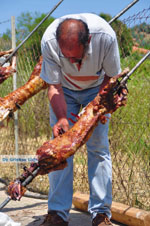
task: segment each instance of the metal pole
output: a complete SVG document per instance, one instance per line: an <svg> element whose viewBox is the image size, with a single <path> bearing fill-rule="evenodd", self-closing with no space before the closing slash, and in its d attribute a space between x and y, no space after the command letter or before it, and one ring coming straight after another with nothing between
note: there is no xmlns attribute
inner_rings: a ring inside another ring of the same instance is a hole
<svg viewBox="0 0 150 226"><path fill-rule="evenodd" d="M119 13L108 22L110 24L120 17L122 15L130 8L136 3L140 0L135 0L132 2L125 8Z"/></svg>
<svg viewBox="0 0 150 226"><path fill-rule="evenodd" d="M37 25L27 37L21 42L9 56L0 64L0 66L2 66L10 59L11 59L12 56L15 55L15 54L18 50L29 38L30 36L31 38L31 36L39 27L55 10L62 2L63 0L60 1L56 4L58 5L55 5L51 11L47 14L45 18L43 18L41 22Z"/></svg>
<svg viewBox="0 0 150 226"><path fill-rule="evenodd" d="M148 53L144 55L144 57L136 64L124 78L120 81L120 85L125 83L129 78L139 67L150 55L150 51L148 51Z"/></svg>
<svg viewBox="0 0 150 226"><path fill-rule="evenodd" d="M23 181L21 185L24 187L25 187L32 181L34 177L36 177L40 169L40 167L37 167L32 173L32 174L27 177L29 178L26 178L24 182ZM4 208L4 206L5 206L11 201L11 197L9 196L3 201L4 202L0 204L0 210Z"/></svg>
<svg viewBox="0 0 150 226"><path fill-rule="evenodd" d="M18 112L15 112L14 115L14 127L15 143L15 154L17 157L19 153L18 140ZM11 17L11 21L12 37L12 48L15 49L16 47L16 38L15 23L15 17L13 16ZM17 73L15 73L17 72L13 73L13 90L16 90L17 88ZM16 177L20 176L19 175L19 164L20 163L16 162ZM15 57L17 56L12 56Z"/></svg>

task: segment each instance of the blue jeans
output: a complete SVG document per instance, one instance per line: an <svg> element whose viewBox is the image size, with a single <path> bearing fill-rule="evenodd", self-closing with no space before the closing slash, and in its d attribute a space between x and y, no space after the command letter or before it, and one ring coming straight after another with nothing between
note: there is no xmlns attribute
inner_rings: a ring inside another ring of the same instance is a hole
<svg viewBox="0 0 150 226"><path fill-rule="evenodd" d="M108 127L109 121L105 124L99 123L95 129L92 135L86 144L87 145L88 161L88 173L90 192L90 196L88 209L93 219L97 213L106 213L109 218L111 217L111 211L110 211L112 200L112 169L111 158L109 150L108 133ZM68 167L63 170L55 171L49 174L49 178L50 186L48 204L48 210L52 210L57 211L57 214L61 216L67 222L69 218L69 211L72 205L73 185L73 156L67 159L68 163ZM63 87L65 97L67 104L67 117L75 120L71 113L78 114L81 106L85 107L90 101L92 101L99 91L99 87L100 86L81 91L73 91ZM53 127L57 120L50 105L50 125Z"/></svg>

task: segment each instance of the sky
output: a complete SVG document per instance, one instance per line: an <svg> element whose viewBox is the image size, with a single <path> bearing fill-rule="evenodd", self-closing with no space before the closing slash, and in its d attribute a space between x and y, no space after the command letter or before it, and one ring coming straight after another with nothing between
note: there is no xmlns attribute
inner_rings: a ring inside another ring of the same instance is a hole
<svg viewBox="0 0 150 226"><path fill-rule="evenodd" d="M109 14L113 17L117 14L129 4L134 1L132 0L92 0L94 1L88 0L63 0L63 1L58 7L51 15L52 17L57 18L59 17L67 14L80 13L86 12L99 14L103 12ZM21 15L21 13L23 13L30 12L31 14L36 12L40 14L43 13L47 14L47 13L51 11L54 6L60 1L58 0L7 0L6 2L1 0L0 5L1 10L0 17L0 35L5 32L6 32L6 28L11 29L11 16L15 16L15 20L17 21L17 17ZM140 0L133 6L127 11L124 15L120 17L120 20L136 14L144 9L146 9L150 8L150 0Z"/></svg>

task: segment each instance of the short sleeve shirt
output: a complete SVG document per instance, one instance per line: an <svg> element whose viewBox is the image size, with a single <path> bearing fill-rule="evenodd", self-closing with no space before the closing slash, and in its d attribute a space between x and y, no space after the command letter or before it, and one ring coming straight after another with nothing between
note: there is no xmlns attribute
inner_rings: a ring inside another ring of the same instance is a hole
<svg viewBox="0 0 150 226"><path fill-rule="evenodd" d="M44 34L41 42L41 46L43 58L42 68L40 77L45 81L50 84L62 84L62 86L68 88L72 90L81 90L94 87L100 85L104 78L104 74L110 77L112 77L120 73L121 70L120 65L120 58L119 54L118 45L115 33L111 27L105 20L95 14L87 13L81 14L73 14L61 17L55 20L46 30ZM62 53L57 42L56 37L56 30L60 22L67 18L71 18L80 19L87 23L91 37L91 40L89 44L88 49L82 62L80 69L76 63L71 63Z"/></svg>

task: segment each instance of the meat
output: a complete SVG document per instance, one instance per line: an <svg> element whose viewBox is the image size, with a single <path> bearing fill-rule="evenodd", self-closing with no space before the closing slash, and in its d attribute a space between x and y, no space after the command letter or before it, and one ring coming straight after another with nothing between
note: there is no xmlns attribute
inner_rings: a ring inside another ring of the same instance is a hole
<svg viewBox="0 0 150 226"><path fill-rule="evenodd" d="M122 88L119 92L113 95L113 88L116 83L116 79L111 79L108 85L104 87L104 89L99 93L97 95L94 100L90 102L84 110L83 114L82 114L77 122L73 126L70 130L52 140L46 142L38 149L36 153L38 157L38 163L40 167L40 174L45 174L53 171L54 167L59 166L60 163L65 163L66 159L71 156L88 140L97 124L99 120L103 123L105 123L106 119L104 115L108 113L112 113L118 108L126 103L127 90Z"/></svg>
<svg viewBox="0 0 150 226"><path fill-rule="evenodd" d="M0 57L7 55L13 52L13 49L12 49L5 51L1 51L0 53Z"/></svg>
<svg viewBox="0 0 150 226"><path fill-rule="evenodd" d="M6 67L0 67L0 84L2 83L15 72L16 72L16 59L15 55L12 59L11 65ZM11 53L13 51L11 48L11 50L0 52L0 57L4 56Z"/></svg>
<svg viewBox="0 0 150 226"><path fill-rule="evenodd" d="M38 169L38 175L43 175L56 170L65 168L67 166L66 159L75 154L76 151L88 140L97 124L99 120L103 123L107 122L106 121L105 114L108 113L112 113L117 110L121 106L126 105L127 94L127 90L122 86L114 95L114 88L118 82L117 79L112 78L109 82L103 89L100 93L98 93L94 100L88 104L81 115L79 119L68 131L52 140L46 142L38 149L36 153L38 157L38 162L32 168L32 164L28 170L28 172L33 172L33 168ZM16 194L15 190L17 186L16 185L16 179L13 186L12 182L9 188L9 193L14 200L16 198ZM26 172L21 175L21 177L17 179L17 184L19 180L24 181L27 176ZM19 199L22 195L22 193L18 193ZM21 191L20 186L17 192Z"/></svg>
<svg viewBox="0 0 150 226"><path fill-rule="evenodd" d="M18 109L20 105L23 105L25 101L26 101L34 95L36 94L43 89L47 88L48 84L45 82L39 77L40 75L42 60L42 56L41 56L39 61L36 65L27 83L21 87L10 93L6 96L4 98L0 98L0 122L7 118L14 112Z"/></svg>
<svg viewBox="0 0 150 226"><path fill-rule="evenodd" d="M5 67L0 67L0 85L2 83L8 78L15 72L16 72L15 68L12 67L14 66L9 66Z"/></svg>

